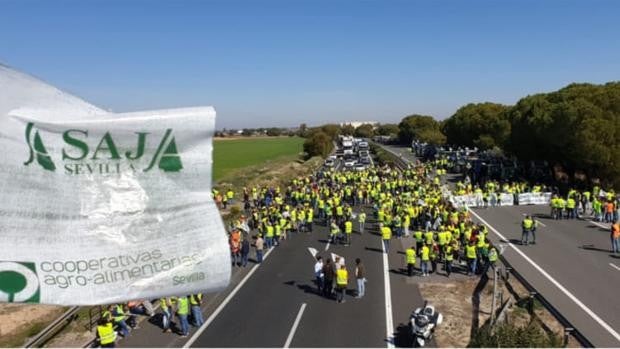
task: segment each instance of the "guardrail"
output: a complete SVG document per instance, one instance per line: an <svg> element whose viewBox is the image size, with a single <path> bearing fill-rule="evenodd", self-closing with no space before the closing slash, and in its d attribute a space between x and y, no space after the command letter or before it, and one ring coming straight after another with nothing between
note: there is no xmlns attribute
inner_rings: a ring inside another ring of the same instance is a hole
<svg viewBox="0 0 620 349"><path fill-rule="evenodd" d="M506 278L511 274L523 285L530 294L530 297L539 301L545 309L549 311L564 328L564 345L566 346L569 336L572 335L584 348L593 348L594 346L578 329L573 326L569 320L565 317L541 294L508 262L504 256L500 255L499 258L505 267L507 272ZM402 170L407 167L408 163L404 160L386 148L379 144L373 142L375 146L380 147L394 159L394 164Z"/></svg>
<svg viewBox="0 0 620 349"><path fill-rule="evenodd" d="M570 321L563 316L545 297L541 294L515 269L511 265L504 256L500 255L499 258L506 268L507 273L506 278L510 275L513 275L526 289L530 293L530 297L539 301L560 323L564 328L564 345L566 346L569 335L572 335L584 348L593 348L594 346L579 330L572 325Z"/></svg>
<svg viewBox="0 0 620 349"><path fill-rule="evenodd" d="M76 317L76 315L80 308L76 306L71 308L49 325L28 341L23 347L29 348L36 347L40 347L51 339L59 332L73 321Z"/></svg>

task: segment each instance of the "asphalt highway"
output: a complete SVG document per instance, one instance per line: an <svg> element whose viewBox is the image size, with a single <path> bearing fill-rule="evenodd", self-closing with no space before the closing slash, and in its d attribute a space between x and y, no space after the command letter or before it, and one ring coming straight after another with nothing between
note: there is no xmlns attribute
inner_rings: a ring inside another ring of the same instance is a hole
<svg viewBox="0 0 620 349"><path fill-rule="evenodd" d="M128 337L117 344L121 347L286 347L370 347L411 346L413 339L409 333L408 323L411 312L424 303L418 289L418 277L410 278L403 273L405 247L412 242L412 238L394 239L385 260L377 225L372 217L369 207L358 207L354 209L355 214L364 209L368 215L365 233L360 234L355 221L351 246L327 244L328 230L325 226L315 223L312 233L294 233L280 246L271 250L267 258L259 266L252 262L245 268L234 267L232 284L222 293L205 295L204 316L207 323L199 329L192 328L189 338L181 338L176 334L162 333L158 326L158 316L151 319L152 324L145 323ZM345 258L350 280L345 303L339 304L333 299L327 299L317 294L313 271L315 260L309 251L309 247L315 248L325 260L334 253ZM367 273L366 295L360 299L354 298L356 286L354 271L356 258L361 258ZM425 279L444 278L441 274ZM432 341L427 345L432 347L436 344ZM343 167L338 161L337 168Z"/></svg>
<svg viewBox="0 0 620 349"><path fill-rule="evenodd" d="M472 214L473 218L486 224L492 233L488 237L495 243L502 243L506 246L504 257L558 310L597 347L620 347L620 302L617 297L620 286L620 256L610 253L610 225L586 220L551 220L548 206L530 205L483 209L475 209ZM520 246L521 230L520 226L524 214L532 214L539 222L536 245ZM414 155L407 148L386 146L388 150L408 161L414 161Z"/></svg>

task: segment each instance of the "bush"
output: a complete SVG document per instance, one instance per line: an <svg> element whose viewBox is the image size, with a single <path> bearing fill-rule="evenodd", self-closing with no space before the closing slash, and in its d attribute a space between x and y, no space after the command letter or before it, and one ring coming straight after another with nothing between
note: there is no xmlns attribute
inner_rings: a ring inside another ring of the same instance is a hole
<svg viewBox="0 0 620 349"><path fill-rule="evenodd" d="M525 348L540 347L548 348L551 347L562 347L562 342L558 335L545 333L537 323L532 321L526 327L518 327L507 323L496 326L493 331L489 325L483 326L475 332L468 346L469 347L492 347L496 348L505 347Z"/></svg>

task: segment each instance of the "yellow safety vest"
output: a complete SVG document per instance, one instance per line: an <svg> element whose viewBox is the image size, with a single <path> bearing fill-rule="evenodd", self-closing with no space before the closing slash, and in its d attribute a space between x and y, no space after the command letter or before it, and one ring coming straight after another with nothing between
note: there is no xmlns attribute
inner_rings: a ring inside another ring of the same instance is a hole
<svg viewBox="0 0 620 349"><path fill-rule="evenodd" d="M466 255L468 259L474 259L477 257L476 254L476 248L475 246L467 245L466 248Z"/></svg>
<svg viewBox="0 0 620 349"><path fill-rule="evenodd" d="M392 236L391 229L388 227L383 227L381 228L382 238L383 240L387 240L391 239L391 234Z"/></svg>
<svg viewBox="0 0 620 349"><path fill-rule="evenodd" d="M177 313L180 315L187 315L189 312L189 306L187 297L183 297L178 299L178 306Z"/></svg>
<svg viewBox="0 0 620 349"><path fill-rule="evenodd" d="M101 345L105 345L107 344L114 343L116 340L116 333L113 328L113 324L109 322L107 324L103 325L98 325L97 327L97 331Z"/></svg>
<svg viewBox="0 0 620 349"><path fill-rule="evenodd" d="M337 285L342 286L346 286L348 283L348 273L346 269L338 269L337 272Z"/></svg>
<svg viewBox="0 0 620 349"><path fill-rule="evenodd" d="M199 305L199 303L202 299L202 294L200 293L196 295L191 295L190 297L190 301L191 305Z"/></svg>
<svg viewBox="0 0 620 349"><path fill-rule="evenodd" d="M407 249L406 250L406 260L407 264L415 264L416 260L415 255L415 250L411 248Z"/></svg>
<svg viewBox="0 0 620 349"><path fill-rule="evenodd" d="M430 257L430 249L428 246L424 246L422 247L421 260L424 261L429 261Z"/></svg>
<svg viewBox="0 0 620 349"><path fill-rule="evenodd" d="M350 234L352 233L353 225L352 227L352 222L348 221L346 221L345 224L345 233Z"/></svg>

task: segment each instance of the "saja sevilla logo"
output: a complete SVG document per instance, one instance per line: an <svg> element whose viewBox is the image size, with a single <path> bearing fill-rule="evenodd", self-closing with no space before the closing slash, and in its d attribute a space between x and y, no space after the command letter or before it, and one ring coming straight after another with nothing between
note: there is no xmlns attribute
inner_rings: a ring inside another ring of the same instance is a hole
<svg viewBox="0 0 620 349"><path fill-rule="evenodd" d="M158 146L150 158L144 158L148 151L146 146L149 136L149 132L135 132L135 147L119 143L114 140L112 133L106 132L102 137L95 137L96 144L89 136L88 130L76 129L69 129L62 133L63 146L59 156L62 160L64 172L69 175L78 175L111 174L120 173L128 170L137 171L140 163L142 172L150 172L155 166L166 172L179 172L183 167L172 129L167 129L159 142ZM45 170L56 171L57 167L44 142L39 131L31 121L26 127L25 134L30 153L28 160L23 164L27 166L35 162ZM127 140L126 136L123 140Z"/></svg>

